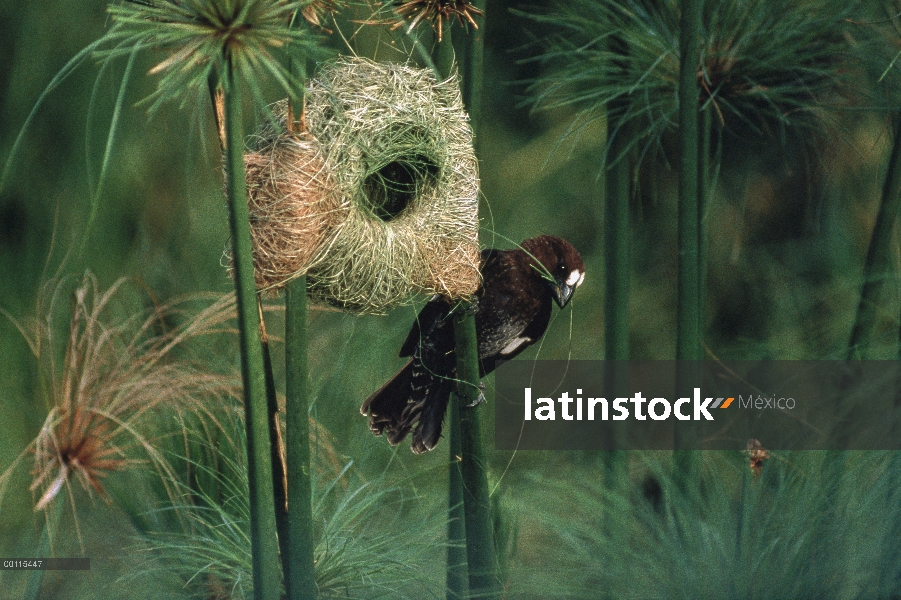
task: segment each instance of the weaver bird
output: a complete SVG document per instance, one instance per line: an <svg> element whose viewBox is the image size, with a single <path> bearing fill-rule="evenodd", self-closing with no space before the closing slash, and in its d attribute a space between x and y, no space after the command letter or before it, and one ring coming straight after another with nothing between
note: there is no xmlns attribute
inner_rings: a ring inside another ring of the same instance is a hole
<svg viewBox="0 0 901 600"><path fill-rule="evenodd" d="M545 235L523 241L519 248L511 250L485 249L481 255L482 284L475 294L471 305L475 318L479 359L479 373L481 378L495 370L497 361L512 359L541 338L549 325L553 301L561 308L566 306L575 290L584 281L584 263L579 253L569 242L557 237ZM386 432L389 443L396 445L413 430L412 451L417 454L433 449L439 440L450 393L455 390L455 339L453 323L454 306L445 298L434 295L420 312L400 350L400 357L411 357L396 375L364 401L360 412L368 414L370 430L377 435Z"/></svg>

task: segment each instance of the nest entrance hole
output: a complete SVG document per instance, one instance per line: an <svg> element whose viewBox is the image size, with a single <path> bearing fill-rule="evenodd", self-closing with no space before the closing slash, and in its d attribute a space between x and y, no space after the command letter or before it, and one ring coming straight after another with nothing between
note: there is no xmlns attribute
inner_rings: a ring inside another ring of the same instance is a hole
<svg viewBox="0 0 901 600"><path fill-rule="evenodd" d="M389 222L405 211L423 191L425 187L436 184L439 172L439 168L435 161L425 155L417 155L402 158L389 162L366 177L363 186L365 199L371 212L382 221Z"/></svg>

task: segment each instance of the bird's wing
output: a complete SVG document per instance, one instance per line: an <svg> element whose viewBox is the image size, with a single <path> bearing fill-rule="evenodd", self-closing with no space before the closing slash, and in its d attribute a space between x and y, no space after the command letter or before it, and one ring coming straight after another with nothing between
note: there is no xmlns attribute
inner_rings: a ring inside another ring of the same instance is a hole
<svg viewBox="0 0 901 600"><path fill-rule="evenodd" d="M540 338L544 332L551 313L551 300L546 287L531 265L531 257L523 250L515 249L506 251L495 250L485 257L483 264L484 287L477 313L477 323L479 334L480 375L484 376L494 370L496 361L512 359Z"/></svg>
<svg viewBox="0 0 901 600"><path fill-rule="evenodd" d="M451 309L445 299L437 295L433 295L420 312L415 320L407 337L400 350L399 355L401 357L413 356L416 348L424 338L428 337L442 321L444 321L450 313Z"/></svg>
<svg viewBox="0 0 901 600"><path fill-rule="evenodd" d="M432 296L420 312L413 324L409 333L399 352L400 357L413 356L416 347L424 338L429 336L433 331L453 313L455 307L451 306L446 299L436 294ZM504 251L493 249L483 249L481 253L481 265L485 265ZM477 302L478 298L478 293L472 301Z"/></svg>

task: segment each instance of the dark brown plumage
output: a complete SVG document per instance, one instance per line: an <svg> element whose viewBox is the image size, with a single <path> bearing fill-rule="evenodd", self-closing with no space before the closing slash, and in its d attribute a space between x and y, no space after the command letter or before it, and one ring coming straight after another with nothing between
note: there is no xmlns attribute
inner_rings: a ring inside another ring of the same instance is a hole
<svg viewBox="0 0 901 600"><path fill-rule="evenodd" d="M493 371L497 360L510 360L541 338L548 326L554 301L563 309L584 277L584 263L578 251L565 240L552 236L541 236L526 240L515 250L488 249L482 252L482 285L476 293L473 302L476 324L481 378ZM419 453L433 449L440 438L442 423L450 394L455 388L455 344L451 306L446 299L435 296L422 309L400 351L400 357L412 357L401 370L363 403L361 413L369 415L370 430L378 436L385 432L391 445L399 443L413 429L412 451Z"/></svg>

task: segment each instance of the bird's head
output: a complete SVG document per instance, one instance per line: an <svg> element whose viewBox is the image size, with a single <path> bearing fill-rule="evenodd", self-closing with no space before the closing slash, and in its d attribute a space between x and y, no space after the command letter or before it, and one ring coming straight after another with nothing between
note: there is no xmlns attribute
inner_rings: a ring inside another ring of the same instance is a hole
<svg viewBox="0 0 901 600"><path fill-rule="evenodd" d="M576 288L583 282L585 273L584 263L580 254L569 242L554 236L545 235L525 240L521 245L522 250L528 254L532 260L532 265L550 288L553 298L560 308L565 307L571 298Z"/></svg>

